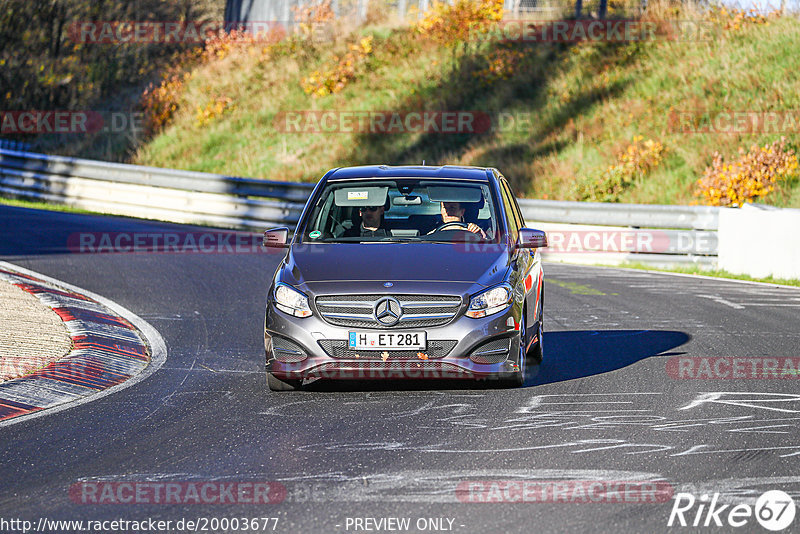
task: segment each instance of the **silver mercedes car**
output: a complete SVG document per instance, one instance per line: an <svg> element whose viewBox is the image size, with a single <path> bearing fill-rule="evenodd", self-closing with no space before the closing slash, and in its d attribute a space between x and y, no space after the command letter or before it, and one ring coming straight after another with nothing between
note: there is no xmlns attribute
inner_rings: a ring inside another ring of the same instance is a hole
<svg viewBox="0 0 800 534"><path fill-rule="evenodd" d="M523 385L527 363L541 361L543 354L543 270L538 249L547 246L545 232L527 228L508 181L494 168L450 166L364 166L331 170L321 179L308 200L291 239L288 228L271 229L264 233L264 247L287 249L268 289L264 333L268 387L274 391L294 390L316 379L340 380L431 379L497 379L510 386Z"/></svg>

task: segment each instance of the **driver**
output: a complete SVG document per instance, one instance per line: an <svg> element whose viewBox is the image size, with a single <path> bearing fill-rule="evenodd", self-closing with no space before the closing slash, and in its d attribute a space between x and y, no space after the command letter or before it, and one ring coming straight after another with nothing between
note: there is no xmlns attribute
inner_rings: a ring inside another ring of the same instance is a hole
<svg viewBox="0 0 800 534"><path fill-rule="evenodd" d="M359 228L353 227L345 232L344 237L388 237L387 230L382 226L385 209L384 204L379 206L366 206L359 209L359 214L361 218L361 223Z"/></svg>
<svg viewBox="0 0 800 534"><path fill-rule="evenodd" d="M465 209L460 202L441 202L441 214L443 222L440 228L450 223L464 223L464 217ZM487 237L485 232L474 222L471 222L466 225L466 230L476 234L480 234L483 238Z"/></svg>

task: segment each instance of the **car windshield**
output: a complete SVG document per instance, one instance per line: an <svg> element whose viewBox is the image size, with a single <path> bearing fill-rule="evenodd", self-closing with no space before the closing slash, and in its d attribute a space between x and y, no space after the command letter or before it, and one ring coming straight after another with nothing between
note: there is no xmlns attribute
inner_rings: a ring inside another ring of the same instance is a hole
<svg viewBox="0 0 800 534"><path fill-rule="evenodd" d="M316 202L303 235L303 242L402 242L413 241L436 242L493 241L497 239L498 233L496 210L488 184L451 180L396 179L392 180L366 180L334 182L328 184Z"/></svg>

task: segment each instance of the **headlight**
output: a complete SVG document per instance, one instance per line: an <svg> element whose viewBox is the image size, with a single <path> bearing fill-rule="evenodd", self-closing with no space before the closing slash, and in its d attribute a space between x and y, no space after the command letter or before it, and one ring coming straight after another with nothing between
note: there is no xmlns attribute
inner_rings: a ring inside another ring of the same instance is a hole
<svg viewBox="0 0 800 534"><path fill-rule="evenodd" d="M510 286L504 284L493 288L478 294L472 297L466 315L473 318L482 318L499 312L507 308L511 304L512 298L512 292Z"/></svg>
<svg viewBox="0 0 800 534"><path fill-rule="evenodd" d="M275 289L275 304L278 309L284 312L301 318L311 316L312 312L309 307L308 302L308 298L303 294L291 287L285 284L279 283Z"/></svg>

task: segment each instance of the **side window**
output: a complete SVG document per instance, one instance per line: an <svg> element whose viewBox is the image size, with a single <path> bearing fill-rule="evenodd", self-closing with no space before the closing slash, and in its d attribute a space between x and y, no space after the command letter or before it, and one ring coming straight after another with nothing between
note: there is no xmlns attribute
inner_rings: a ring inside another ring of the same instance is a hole
<svg viewBox="0 0 800 534"><path fill-rule="evenodd" d="M504 192L504 197L508 205L507 211L511 213L515 225L518 229L524 227L524 221L523 221L517 205L516 200L504 177L501 181L501 186Z"/></svg>
<svg viewBox="0 0 800 534"><path fill-rule="evenodd" d="M502 200L504 211L510 227L510 236L512 240L517 241L519 230L519 226L514 213L513 206L513 200L509 196L508 188L504 185L504 180L500 180L499 183L502 196Z"/></svg>
<svg viewBox="0 0 800 534"><path fill-rule="evenodd" d="M517 201L512 189L504 178L503 182L507 189L508 189L509 195L512 200L512 207L516 215L517 221L520 228L525 227L525 221L520 209Z"/></svg>
<svg viewBox="0 0 800 534"><path fill-rule="evenodd" d="M330 215L333 202L333 195L328 195L323 205L317 209L319 210L313 224L309 225L307 229L309 232L314 230L323 231L328 231L330 224Z"/></svg>

